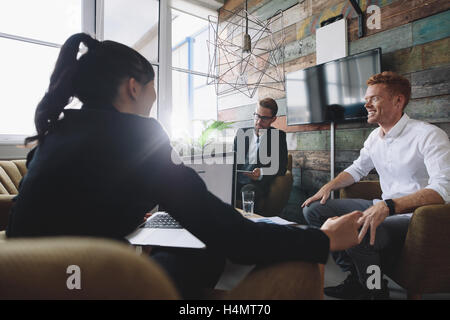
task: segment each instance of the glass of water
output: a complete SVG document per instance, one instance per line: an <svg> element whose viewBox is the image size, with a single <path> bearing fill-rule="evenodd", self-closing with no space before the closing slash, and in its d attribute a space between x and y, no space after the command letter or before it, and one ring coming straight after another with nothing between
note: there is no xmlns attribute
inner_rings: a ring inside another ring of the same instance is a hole
<svg viewBox="0 0 450 320"><path fill-rule="evenodd" d="M254 210L254 206L255 192L253 191L243 191L242 194L242 196L243 210L245 214L252 214Z"/></svg>

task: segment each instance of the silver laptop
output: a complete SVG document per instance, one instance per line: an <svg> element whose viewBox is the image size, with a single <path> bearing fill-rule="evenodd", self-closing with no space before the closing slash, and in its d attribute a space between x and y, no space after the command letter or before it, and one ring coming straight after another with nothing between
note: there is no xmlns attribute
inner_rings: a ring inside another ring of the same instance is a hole
<svg viewBox="0 0 450 320"><path fill-rule="evenodd" d="M171 247L190 248L206 248L205 244L186 229L184 228L166 212L156 212L143 224L126 238L132 245L145 245ZM235 204L235 191L236 175L234 159L234 153L227 153L220 156L224 159L223 163L210 164L200 163L189 158L182 159L185 165L190 167L196 171L205 183L209 191L217 196L223 201L231 205Z"/></svg>
<svg viewBox="0 0 450 320"><path fill-rule="evenodd" d="M206 248L205 244L186 229L184 228L166 212L156 212L143 224L131 234L126 237L129 242L134 245L147 245L156 246L173 247L196 248Z"/></svg>

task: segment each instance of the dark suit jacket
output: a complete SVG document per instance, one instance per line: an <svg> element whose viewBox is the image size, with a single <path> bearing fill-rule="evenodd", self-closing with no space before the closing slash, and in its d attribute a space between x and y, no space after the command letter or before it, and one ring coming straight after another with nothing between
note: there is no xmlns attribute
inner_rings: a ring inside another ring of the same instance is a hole
<svg viewBox="0 0 450 320"><path fill-rule="evenodd" d="M183 165L174 163L171 158L172 149L168 136L156 120L112 111L83 108L79 110L64 110L64 116L38 146L28 166L28 172L23 179L10 216L7 237L26 237L70 235L93 236L122 239L142 223L145 213L157 204L161 205L183 226L200 239L212 250L236 262L253 264L297 260L326 263L329 247L329 239L321 230L313 228L303 229L264 223L255 223L245 218L241 214L209 192L203 181L194 170Z"/></svg>
<svg viewBox="0 0 450 320"><path fill-rule="evenodd" d="M271 142L271 131L276 129L279 133L279 142L278 144L279 148L278 152L279 158L279 165L277 173L273 175L269 175L265 174L261 180L257 181L252 181L252 183L257 184L263 191L265 195L269 192L271 184L275 177L279 175L285 175L287 169L288 155L287 145L286 138L286 134L284 131L271 127L267 131L265 135L263 135L260 142L260 146L265 143L267 143L267 153L268 157L272 157ZM264 164L260 161L258 152L257 164L251 166L244 164L238 164L237 167L238 170L244 168L249 169L270 167L272 163ZM249 139L250 138L246 137L245 142L245 159L248 159L249 145ZM237 135L234 140L234 151L239 152L237 145ZM244 129L244 133L248 133L251 131L253 135L254 128L248 128Z"/></svg>

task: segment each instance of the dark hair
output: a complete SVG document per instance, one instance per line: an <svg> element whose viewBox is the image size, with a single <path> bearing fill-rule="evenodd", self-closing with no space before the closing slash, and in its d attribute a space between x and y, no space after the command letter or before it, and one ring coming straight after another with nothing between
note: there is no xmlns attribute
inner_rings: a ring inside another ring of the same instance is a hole
<svg viewBox="0 0 450 320"><path fill-rule="evenodd" d="M41 141L56 122L64 108L70 103L72 97L76 97L85 105L87 104L110 108L117 95L119 85L123 80L131 77L144 84L154 80L155 74L152 66L141 54L129 47L113 41L105 41L101 42L84 33L77 33L68 38L61 48L55 67L50 79L50 83L47 92L38 105L35 112L35 123L37 135L25 138L25 145L35 140ZM77 59L81 42L87 46L88 51Z"/></svg>
<svg viewBox="0 0 450 320"><path fill-rule="evenodd" d="M272 117L276 116L277 112L278 112L278 108L277 104L275 100L271 98L266 98L259 101L259 105L262 107L270 109L272 112Z"/></svg>

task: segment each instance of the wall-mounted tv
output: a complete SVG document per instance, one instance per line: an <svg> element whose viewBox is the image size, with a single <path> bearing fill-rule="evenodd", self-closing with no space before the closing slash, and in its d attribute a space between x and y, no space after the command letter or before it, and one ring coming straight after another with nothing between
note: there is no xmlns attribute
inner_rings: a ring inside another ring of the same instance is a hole
<svg viewBox="0 0 450 320"><path fill-rule="evenodd" d="M381 48L360 53L297 71L286 74L287 125L293 125L317 123L355 121L367 119L367 112L364 106L364 96L367 88L366 81L374 74L381 72Z"/></svg>

